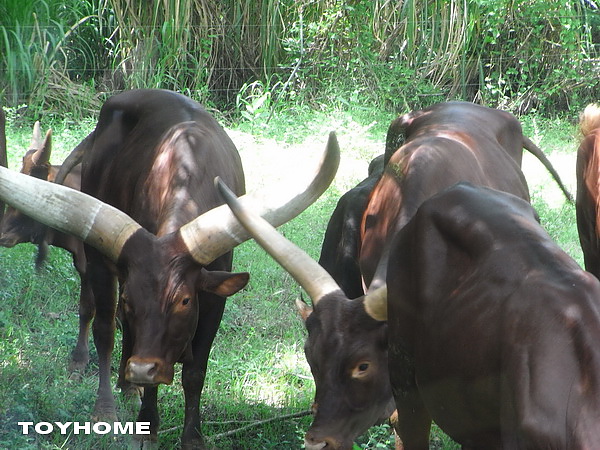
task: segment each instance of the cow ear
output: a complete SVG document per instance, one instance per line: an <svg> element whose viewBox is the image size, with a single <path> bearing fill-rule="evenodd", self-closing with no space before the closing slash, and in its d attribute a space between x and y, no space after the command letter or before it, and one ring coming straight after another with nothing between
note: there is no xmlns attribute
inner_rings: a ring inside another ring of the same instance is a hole
<svg viewBox="0 0 600 450"><path fill-rule="evenodd" d="M296 306L301 317L302 317L303 321L306 321L307 319L313 311L313 308L308 305L303 299L296 299Z"/></svg>
<svg viewBox="0 0 600 450"><path fill-rule="evenodd" d="M238 273L234 273L223 271L210 271L203 269L199 281L197 288L209 292L225 297L233 295L246 286L249 280L249 273L245 272Z"/></svg>

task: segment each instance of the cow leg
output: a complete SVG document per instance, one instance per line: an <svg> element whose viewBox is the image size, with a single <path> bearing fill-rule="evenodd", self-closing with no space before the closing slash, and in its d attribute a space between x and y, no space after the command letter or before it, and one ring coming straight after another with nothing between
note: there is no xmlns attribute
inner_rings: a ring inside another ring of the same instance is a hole
<svg viewBox="0 0 600 450"><path fill-rule="evenodd" d="M111 356L114 344L116 302L116 278L104 264L88 264L88 274L94 296L96 309L96 316L92 327L94 340L99 360L99 387L97 393L97 398L92 418L97 421L107 421L116 420L116 409L110 381L111 371Z"/></svg>
<svg viewBox="0 0 600 450"><path fill-rule="evenodd" d="M424 406L416 389L408 391L401 391L393 389L398 412L398 420L394 425L397 433L402 443L404 450L429 450L429 438L431 422L431 418Z"/></svg>
<svg viewBox="0 0 600 450"><path fill-rule="evenodd" d="M80 281L79 318L79 332L76 345L72 352L69 367L70 372L82 371L89 362L89 349L88 345L89 339L89 332L90 324L95 315L95 306L92 292L86 274L80 272Z"/></svg>
<svg viewBox="0 0 600 450"><path fill-rule="evenodd" d="M160 421L157 404L157 400L158 386L153 386L149 387L145 387L140 410L137 418L137 422L150 422L150 435L136 435L136 439L142 442L142 446L145 448L152 447L152 444L157 442L158 438L158 432Z"/></svg>
<svg viewBox="0 0 600 450"><path fill-rule="evenodd" d="M185 401L185 409L184 428L182 436L182 449L205 448L205 446L200 427L200 398L205 379L210 350L224 311L225 299L211 294L202 293L200 301L199 321L192 344L193 360L184 362L182 370L182 379Z"/></svg>
<svg viewBox="0 0 600 450"><path fill-rule="evenodd" d="M118 315L121 324L122 338L122 349L120 363L118 373L117 387L121 390L122 394L131 397L132 400L137 399L138 401L138 406L140 406L139 402L143 395L143 388L133 384L126 380L125 374L127 363L132 354L133 346L133 341L130 330L129 325L126 320L125 314L122 312L120 307L118 307Z"/></svg>
<svg viewBox="0 0 600 450"><path fill-rule="evenodd" d="M390 380L398 414L397 419L393 424L405 450L428 450L430 429L432 420L422 400L415 380L414 359L409 356L402 345L389 345L389 358L390 372Z"/></svg>

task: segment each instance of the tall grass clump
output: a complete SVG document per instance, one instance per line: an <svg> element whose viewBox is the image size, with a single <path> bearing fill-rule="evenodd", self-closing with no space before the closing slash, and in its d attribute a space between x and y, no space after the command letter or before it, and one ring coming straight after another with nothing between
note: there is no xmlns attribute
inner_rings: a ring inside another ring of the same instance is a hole
<svg viewBox="0 0 600 450"><path fill-rule="evenodd" d="M231 104L243 83L252 79L265 79L282 58L280 39L284 26L280 2L276 0L248 1L166 0L159 2L141 2L134 4L124 0L110 0L118 26L116 40L117 44L113 62L113 69L123 82L122 87L164 87L184 92L201 99L208 99L208 93L223 105Z"/></svg>
<svg viewBox="0 0 600 450"><path fill-rule="evenodd" d="M134 2L127 0L5 0L0 6L3 21L0 27L0 94L3 102L13 107L25 102L35 114L69 110L83 114L96 111L100 100L117 91L134 88L166 88L179 91L212 106L250 120L287 109L342 107L368 104L390 111L420 108L449 98L475 101L521 113L535 111L550 114L580 108L599 97L598 56L600 14L595 3L578 0L412 0L359 2L346 0L163 0L151 2Z"/></svg>
<svg viewBox="0 0 600 450"><path fill-rule="evenodd" d="M36 0L24 2L19 0L7 0L0 4L0 15L3 19L0 25L0 100L3 104L15 106L25 104L34 117L49 111L70 111L80 114L90 114L99 107L93 84L89 80L89 73L93 73L102 65L102 56L105 52L104 41L99 35L100 19L103 15L101 1L92 2L73 0Z"/></svg>

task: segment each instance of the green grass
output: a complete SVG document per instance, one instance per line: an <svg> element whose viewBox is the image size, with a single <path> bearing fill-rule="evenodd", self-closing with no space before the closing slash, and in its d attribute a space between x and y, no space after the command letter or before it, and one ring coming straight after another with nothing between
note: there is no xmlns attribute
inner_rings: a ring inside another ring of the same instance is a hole
<svg viewBox="0 0 600 450"><path fill-rule="evenodd" d="M209 444L217 449L302 449L304 433L311 424L311 416L275 421L251 428L231 436L217 436L253 422L308 410L314 395L314 383L303 353L305 329L294 307L294 301L302 291L285 272L253 242L247 242L235 249L234 270L247 270L252 274L248 287L228 300L223 320L210 357L208 374L201 404L205 424L203 430ZM107 437L63 436L22 436L17 421L88 421L91 414L97 386L97 357L92 344L92 362L80 378L71 379L66 369L70 352L76 340L78 278L67 253L52 248L47 265L39 274L34 271L35 248L29 244L12 249L0 249L0 431L0 448L123 448L128 442ZM327 221L340 195L365 176L369 160L383 151L386 129L392 115L357 110L351 113L299 111L288 116L274 116L270 123L240 124L228 129L244 161L249 193L266 186L275 186L306 174L316 164L330 130L337 129L342 152L342 162L338 176L326 194L296 219L280 228L284 234L317 258ZM573 207L565 203L539 163L525 158L524 165L535 205L552 237L581 264ZM574 154L576 147L572 125L563 120L545 121L534 131L532 119L526 119L526 131L546 150L551 149L551 159L562 162L557 168L573 189ZM161 415L160 448L176 448L183 421L183 398L179 371L172 386L161 386L159 404ZM66 120L51 123L54 130L54 161L59 162L94 125L93 121ZM11 119L8 134L10 167L17 170L23 150L29 143L30 128ZM374 428L357 441L355 448L393 448L393 438L387 425ZM459 447L436 428L432 436L432 449L454 449ZM116 391L120 420L135 420L135 407L126 403ZM119 351L114 352L113 373L116 379Z"/></svg>

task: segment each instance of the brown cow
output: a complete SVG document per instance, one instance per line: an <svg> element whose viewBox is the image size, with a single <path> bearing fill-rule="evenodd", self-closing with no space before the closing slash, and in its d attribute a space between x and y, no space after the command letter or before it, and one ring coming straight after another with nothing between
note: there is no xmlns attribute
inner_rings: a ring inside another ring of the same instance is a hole
<svg viewBox="0 0 600 450"><path fill-rule="evenodd" d="M244 287L248 280L247 273L230 273L232 258L231 249L249 237L222 203L212 183L217 174L232 185L237 194L244 194L244 178L237 150L223 129L199 104L180 94L163 90L132 90L113 96L102 107L98 123L83 154L82 193L0 168L0 198L39 221L84 240L88 267L86 272L95 298L96 315L93 325L94 340L99 356L99 386L94 415L97 419L115 418L115 407L110 382L110 361L114 338L117 280L124 314L123 339L124 364L120 368L120 377L145 388L138 421L150 422L151 435L139 438L156 440L159 422L157 403L158 385L172 383L175 362L183 362L182 381L185 398L185 414L182 442L184 448L204 446L200 428L199 400L205 377L209 351L223 313L225 297ZM289 200L259 201L247 200L257 212L276 225L286 222L310 205L326 188L333 178L339 161L337 142L332 133L320 171L305 191Z"/></svg>
<svg viewBox="0 0 600 450"><path fill-rule="evenodd" d="M586 269L600 279L600 188L600 109L597 105L591 104L586 107L580 118L580 128L583 138L578 149L576 167L577 188L576 209L578 232Z"/></svg>
<svg viewBox="0 0 600 450"><path fill-rule="evenodd" d="M51 245L62 248L71 253L74 265L80 277L81 283L79 306L79 332L77 342L72 354L69 369L73 371L83 369L89 361L89 327L94 315L94 304L92 294L84 274L86 269L86 260L82 241L68 234L58 232L28 217L12 207L7 207L4 219L0 224L0 246L10 248L18 244L28 242L38 245L38 253L36 264L38 268L42 265L47 255L47 246ZM50 129L42 141L40 123L36 122L30 147L23 158L21 173L29 175L44 180L53 181L60 167L49 164L52 147ZM63 183L67 186L79 190L81 182L81 167L79 166L72 170Z"/></svg>
<svg viewBox="0 0 600 450"><path fill-rule="evenodd" d="M368 206L363 217L360 264L365 283L369 286L380 261L385 272L385 257L381 260L381 255L387 241L410 220L422 202L434 194L460 181L465 181L511 193L529 201L528 187L520 168L524 147L536 156L551 173L569 200L571 195L564 186L558 175L541 150L522 134L521 126L517 119L510 113L466 102L446 102L404 115L392 122L387 136L386 157L391 153L389 143L399 140L389 135L405 134L404 144L389 157L383 177L374 189Z"/></svg>
<svg viewBox="0 0 600 450"><path fill-rule="evenodd" d="M220 187L229 205L254 238L300 283L313 299L314 309L307 322L321 309L345 303L352 314L341 317L337 324L316 319L310 326L307 353L315 377L321 366L312 363L333 360L340 371L347 371L347 382L359 397L353 402L344 394L338 406L318 404L318 408L348 408L350 413L346 429L352 429L352 421L362 413L360 400L368 399L379 361L369 352L363 353L366 339L378 338L389 353L390 378L398 411L397 429L405 450L428 449L431 420L466 448L547 448L592 449L600 442L600 286L599 280L583 270L553 242L537 221L536 213L524 199L496 190L460 183L425 201L407 225L392 240L386 280L387 284L354 301L347 298L327 272L260 218L237 202L234 195ZM315 444L307 433L307 449L348 448L352 444L343 435L330 436ZM318 348L312 344L335 330L337 338ZM348 366L342 355L357 355ZM380 327L387 321L387 331L382 337Z"/></svg>
<svg viewBox="0 0 600 450"><path fill-rule="evenodd" d="M379 263L379 270L374 288L385 281L389 240L414 214L422 202L432 195L459 181L466 181L503 190L529 201L527 184L520 169L522 149L526 148L539 158L563 186L554 170L541 151L522 135L520 123L509 113L463 102L447 102L407 114L392 122L388 132L385 158L389 159L382 176L372 191L362 219L362 237L356 230L352 239L360 243L360 273L366 286L370 285ZM390 411L391 390L387 368L387 348L381 341L386 334L386 324L370 322L359 314L360 302L326 300L312 310L305 305L299 304L309 333L305 349L315 380L316 388L314 421L306 436L306 448L320 448L326 444L334 448L350 448L353 440ZM361 347L357 348L345 342L346 329L362 336ZM361 361L368 361L369 376L356 378L351 374L358 373ZM404 143L391 157L390 149L398 142Z"/></svg>

